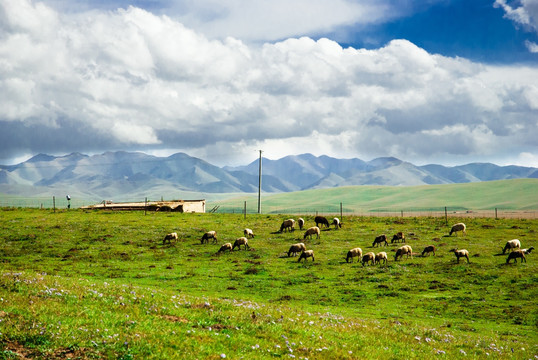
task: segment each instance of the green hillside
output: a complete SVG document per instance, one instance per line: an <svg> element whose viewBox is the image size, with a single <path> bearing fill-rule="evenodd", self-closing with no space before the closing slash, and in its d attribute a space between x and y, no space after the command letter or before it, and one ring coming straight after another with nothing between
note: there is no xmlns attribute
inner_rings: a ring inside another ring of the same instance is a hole
<svg viewBox="0 0 538 360"><path fill-rule="evenodd" d="M344 212L360 213L382 211L437 211L447 207L453 210L489 210L497 208L507 210L538 210L538 179L515 179L497 181L457 184L415 186L409 187L377 186L355 186L303 191L262 196L262 212L267 213L277 213L318 211L337 212L342 202ZM220 211L241 212L247 200L247 212L257 211L257 196L250 195L228 199L210 202L208 208L218 205Z"/></svg>

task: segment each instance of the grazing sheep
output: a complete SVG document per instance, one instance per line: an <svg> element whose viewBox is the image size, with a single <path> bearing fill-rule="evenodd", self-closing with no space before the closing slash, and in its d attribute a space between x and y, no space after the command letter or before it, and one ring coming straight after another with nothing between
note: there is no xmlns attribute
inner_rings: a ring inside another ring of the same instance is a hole
<svg viewBox="0 0 538 360"><path fill-rule="evenodd" d="M358 261L361 261L362 255L362 249L357 247L358 248L354 248L348 251L346 258L346 262L350 263L349 262L349 260L350 258L352 263L353 261L353 257L358 257Z"/></svg>
<svg viewBox="0 0 538 360"><path fill-rule="evenodd" d="M312 239L312 235L316 234L316 239L319 239L320 237L320 229L316 226L308 228L304 234L304 238L302 239L306 239L308 236L311 240Z"/></svg>
<svg viewBox="0 0 538 360"><path fill-rule="evenodd" d="M222 245L218 251L218 253L225 252L223 251L230 250L228 251L232 252L233 248L231 243L226 243Z"/></svg>
<svg viewBox="0 0 538 360"><path fill-rule="evenodd" d="M408 256L406 258L412 257L412 250L411 246L407 245L404 245L397 249L395 256L395 261L399 260L398 259L398 257L402 258L404 254Z"/></svg>
<svg viewBox="0 0 538 360"><path fill-rule="evenodd" d="M404 236L403 232L398 232L398 233L394 235L391 241L391 243L398 242L405 242L405 234Z"/></svg>
<svg viewBox="0 0 538 360"><path fill-rule="evenodd" d="M515 250L508 255L506 263L508 264L510 261L510 260L514 259L514 262L517 263L517 258L521 258L521 263L526 261L525 253L521 250L517 249L518 250Z"/></svg>
<svg viewBox="0 0 538 360"><path fill-rule="evenodd" d="M201 241L202 244L207 243L209 243L209 239L213 239L213 243L216 244L217 242L217 238L216 231L211 231L207 232L202 236Z"/></svg>
<svg viewBox="0 0 538 360"><path fill-rule="evenodd" d="M375 253L373 252L367 252L362 258L362 264L363 266L369 262L371 261L372 265L375 265Z"/></svg>
<svg viewBox="0 0 538 360"><path fill-rule="evenodd" d="M244 236L248 238L251 237L249 238L254 238L255 235L254 234L252 230L248 228L245 228L244 231Z"/></svg>
<svg viewBox="0 0 538 360"><path fill-rule="evenodd" d="M298 260L299 263L302 259L305 259L305 263L307 258L312 257L312 261L314 261L314 251L312 250L306 250L302 252Z"/></svg>
<svg viewBox="0 0 538 360"><path fill-rule="evenodd" d="M326 218L322 216L316 216L315 219L316 226L321 228L320 224L323 225L325 225L328 229L330 225L327 219L328 218Z"/></svg>
<svg viewBox="0 0 538 360"><path fill-rule="evenodd" d="M177 241L178 240L178 236L176 232L174 232L166 235L163 240L163 244L164 246L167 241L171 244L171 240Z"/></svg>
<svg viewBox="0 0 538 360"><path fill-rule="evenodd" d="M375 263L377 264L381 262L383 259L383 263L386 264L388 259L387 254L386 252L381 252L375 255Z"/></svg>
<svg viewBox="0 0 538 360"><path fill-rule="evenodd" d="M534 247L531 247L527 249L521 249L526 255L531 253L532 250L534 250Z"/></svg>
<svg viewBox="0 0 538 360"><path fill-rule="evenodd" d="M433 245L428 245L430 246L426 246L423 251L422 254L423 258L425 255L426 254L433 253L434 257L435 255L436 247Z"/></svg>
<svg viewBox="0 0 538 360"><path fill-rule="evenodd" d="M457 232L461 231L465 236L466 232L466 225L463 223L457 223L453 225L450 231L449 236L451 236L455 232L457 236Z"/></svg>
<svg viewBox="0 0 538 360"><path fill-rule="evenodd" d="M284 220L281 225L280 230L281 233L285 231L283 230L294 231L294 227L295 221L294 219L286 219L288 220Z"/></svg>
<svg viewBox="0 0 538 360"><path fill-rule="evenodd" d="M505 251L509 249L512 251L515 249L520 249L521 247L520 241L518 239L514 239L506 242L505 246L503 249L503 254L505 254Z"/></svg>
<svg viewBox="0 0 538 360"><path fill-rule="evenodd" d="M335 229L341 228L342 226L342 224L339 219L335 217L332 222L332 223L330 224L335 226Z"/></svg>
<svg viewBox="0 0 538 360"><path fill-rule="evenodd" d="M234 243L232 249L233 251L237 246L240 251L240 246L243 245L244 245L245 249L245 251L248 247L249 249L248 240L246 237L239 237L241 238L237 238Z"/></svg>
<svg viewBox="0 0 538 360"><path fill-rule="evenodd" d="M380 243L384 243L385 246L388 246L387 238L385 234L383 234L381 235L376 237L373 242L372 245L374 247L379 246Z"/></svg>
<svg viewBox="0 0 538 360"><path fill-rule="evenodd" d="M304 230L303 229L305 222L303 218L300 218L297 220L300 230Z"/></svg>
<svg viewBox="0 0 538 360"><path fill-rule="evenodd" d="M289 250L288 252L288 256L289 258L292 253L294 255L292 256L297 256L297 254L301 252L306 250L305 244L303 243L297 243L292 245L291 245Z"/></svg>
<svg viewBox="0 0 538 360"><path fill-rule="evenodd" d="M469 253L467 250L463 249L459 250L456 248L449 251L454 253L457 259L457 262L458 264L461 257L465 257L467 259L468 263L470 263L469 258Z"/></svg>

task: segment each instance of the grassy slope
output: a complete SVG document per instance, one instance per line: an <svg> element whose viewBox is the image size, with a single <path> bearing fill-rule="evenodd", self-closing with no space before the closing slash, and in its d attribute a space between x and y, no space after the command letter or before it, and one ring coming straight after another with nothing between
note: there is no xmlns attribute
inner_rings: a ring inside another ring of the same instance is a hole
<svg viewBox="0 0 538 360"><path fill-rule="evenodd" d="M204 214L120 213L71 211L54 213L37 210L5 210L1 212L0 341L4 348L3 359L16 353L62 358L68 353L87 358L220 358L221 353L230 358L269 358L293 355L299 358L348 358L355 353L367 358L430 358L442 350L449 358L486 357L488 353L494 358L530 358L538 354L538 310L535 305L538 292L538 266L533 252L525 264L505 265L506 256L496 256L506 239L519 238L525 247L538 246L538 220L466 219L469 231L466 237L444 237L448 230L442 220L429 218L381 218L347 217L343 229L323 231L321 240L306 240L307 247L316 250L316 261L300 264L284 255L290 244L302 239L300 232L275 234L283 217L267 215L249 215L245 221L241 215ZM364 267L358 264L345 264L344 257L348 249L359 245L365 251L372 251L371 242L378 233L392 234L398 231L413 232L407 241L418 254L425 245L435 243L439 249L436 256L393 261L395 244L383 249L389 253L389 266ZM251 242L251 250L215 255L220 243L234 240L247 225L258 235ZM472 264L457 264L448 250L454 246L469 249ZM220 237L217 245L199 245L202 232L215 229ZM162 246L161 239L168 231L177 231L181 240L176 244ZM308 225L313 223L312 217L305 217Z"/></svg>
<svg viewBox="0 0 538 360"><path fill-rule="evenodd" d="M509 210L533 210L538 209L538 179L517 179L509 180L459 184L435 185L403 187L377 186L356 186L304 191L263 196L262 203L264 212L292 212L297 209L330 209L337 210L341 201L344 207L344 211L353 212L361 212L385 210L397 211L404 210L440 210L445 206L455 209L467 209L478 210L499 208ZM246 200L249 211L257 209L257 197L246 196L227 200L211 202L210 205L217 204L223 208L232 208L241 209Z"/></svg>

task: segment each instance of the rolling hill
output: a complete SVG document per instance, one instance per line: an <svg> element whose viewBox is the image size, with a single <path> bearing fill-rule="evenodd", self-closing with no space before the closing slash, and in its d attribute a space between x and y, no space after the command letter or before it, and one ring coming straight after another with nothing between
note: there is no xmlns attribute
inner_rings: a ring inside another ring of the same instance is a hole
<svg viewBox="0 0 538 360"><path fill-rule="evenodd" d="M219 167L183 153L179 153L166 157L157 157L138 152L128 152L118 151L89 156L77 152L63 156L37 155L21 164L0 166L0 193L28 197L70 194L74 198L81 198L98 201L105 199L124 201L146 197L174 199L199 198L220 198L219 194L234 194L256 193L258 189L258 160L241 167ZM326 156L317 157L310 154L292 155L278 160L263 159L262 193L284 193L304 190L334 188L358 185L407 186L464 183L525 178L538 178L538 168L514 166L499 166L487 163L475 163L452 167L437 165L416 166L411 163L390 157L378 158L368 162L358 159L338 159Z"/></svg>

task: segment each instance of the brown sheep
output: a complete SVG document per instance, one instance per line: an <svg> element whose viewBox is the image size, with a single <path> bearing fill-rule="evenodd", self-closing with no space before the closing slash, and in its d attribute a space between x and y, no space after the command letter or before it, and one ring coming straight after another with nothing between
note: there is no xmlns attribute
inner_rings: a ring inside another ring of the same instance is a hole
<svg viewBox="0 0 538 360"><path fill-rule="evenodd" d="M294 257L295 256L299 253L306 250L305 244L303 243L297 243L292 245L291 245L289 250L288 252L288 256L289 258L292 253Z"/></svg>
<svg viewBox="0 0 538 360"><path fill-rule="evenodd" d="M294 231L294 227L295 221L294 219L286 219L288 220L284 220L281 225L280 230L281 233L285 231L283 230Z"/></svg>
<svg viewBox="0 0 538 360"><path fill-rule="evenodd" d="M244 231L244 236L248 238L254 238L255 236L252 230L248 228L245 228Z"/></svg>
<svg viewBox="0 0 538 360"><path fill-rule="evenodd" d="M335 226L335 229L341 228L342 226L342 224L339 219L335 217L332 222L332 223L330 224Z"/></svg>
<svg viewBox="0 0 538 360"><path fill-rule="evenodd" d="M299 218L297 221L299 226L299 229L302 230L303 230L305 222L303 218Z"/></svg>
<svg viewBox="0 0 538 360"><path fill-rule="evenodd" d="M405 234L404 236L403 232L398 232L398 233L394 235L391 241L391 243L398 242L405 242Z"/></svg>
<svg viewBox="0 0 538 360"><path fill-rule="evenodd" d="M309 257L313 258L312 259L313 262L314 260L314 251L312 250L306 250L302 252L298 260L299 263L302 259L305 259L305 263L307 259Z"/></svg>
<svg viewBox="0 0 538 360"><path fill-rule="evenodd" d="M388 237L384 234L381 235L376 237L373 242L372 244L372 248L373 247L379 246L379 244L384 243L384 246L388 246L387 238Z"/></svg>
<svg viewBox="0 0 538 360"><path fill-rule="evenodd" d="M525 253L521 250L517 249L519 250L515 250L508 255L506 263L508 264L510 261L510 260L514 259L514 262L517 263L517 258L521 258L521 263L526 262L526 260Z"/></svg>
<svg viewBox="0 0 538 360"><path fill-rule="evenodd" d="M316 234L316 239L319 239L320 237L320 229L316 226L308 228L304 234L304 238L302 239L306 239L308 236L311 240L312 236L312 235Z"/></svg>
<svg viewBox="0 0 538 360"><path fill-rule="evenodd" d="M164 246L167 241L170 245L171 244L171 240L177 241L178 240L178 236L176 232L174 232L166 235L163 240L163 244Z"/></svg>
<svg viewBox="0 0 538 360"><path fill-rule="evenodd" d="M505 251L509 249L512 251L515 249L520 249L521 247L520 241L518 239L514 239L506 242L505 246L503 249L503 254L505 254Z"/></svg>
<svg viewBox="0 0 538 360"><path fill-rule="evenodd" d="M465 249L458 250L457 248L450 250L451 253L452 251L455 255L457 259L457 262L458 264L461 257L465 257L467 259L468 263L470 263L469 258L469 252Z"/></svg>
<svg viewBox="0 0 538 360"><path fill-rule="evenodd" d="M435 255L436 247L433 245L428 245L430 246L426 246L423 251L422 254L423 258L425 255L426 254L433 253L434 257Z"/></svg>
<svg viewBox="0 0 538 360"><path fill-rule="evenodd" d="M209 243L209 239L213 239L213 243L216 244L217 242L217 238L216 231L211 231L207 232L202 236L201 241L202 244L207 243Z"/></svg>
<svg viewBox="0 0 538 360"><path fill-rule="evenodd" d="M329 228L329 226L330 226L328 221L327 218L326 218L322 216L316 216L315 218L315 222L317 227L321 228L322 226L319 225L325 225L325 227Z"/></svg>
<svg viewBox="0 0 538 360"><path fill-rule="evenodd" d="M225 252L223 251L230 250L228 251L232 252L233 248L231 243L226 243L222 245L218 251L218 253Z"/></svg>
<svg viewBox="0 0 538 360"><path fill-rule="evenodd" d="M349 260L350 258L352 263L353 261L353 257L358 257L358 261L361 261L362 255L362 249L357 247L358 248L354 248L348 251L346 258L346 262L350 263L349 262Z"/></svg>
<svg viewBox="0 0 538 360"><path fill-rule="evenodd" d="M239 237L241 238L237 238L234 243L232 249L233 251L237 246L240 251L241 244L242 245L244 245L245 250L248 248L250 248L248 244L248 239L245 237Z"/></svg>
<svg viewBox="0 0 538 360"><path fill-rule="evenodd" d="M375 263L378 264L379 264L382 260L385 266L386 264L388 259L387 254L386 252L381 252L377 254L376 253L375 259Z"/></svg>
<svg viewBox="0 0 538 360"><path fill-rule="evenodd" d="M463 223L457 223L453 225L450 231L449 236L451 236L455 232L457 236L457 232L461 231L465 236L466 232L466 225Z"/></svg>
<svg viewBox="0 0 538 360"><path fill-rule="evenodd" d="M407 255L407 257L408 259L410 255L412 258L412 250L411 246L407 245L404 245L397 249L395 256L395 261L399 260L398 259L398 257L403 257L403 255Z"/></svg>
<svg viewBox="0 0 538 360"><path fill-rule="evenodd" d="M364 267L366 263L367 265L369 261L370 263L371 261L372 265L375 265L375 253L373 252L367 252L362 258L362 264Z"/></svg>

